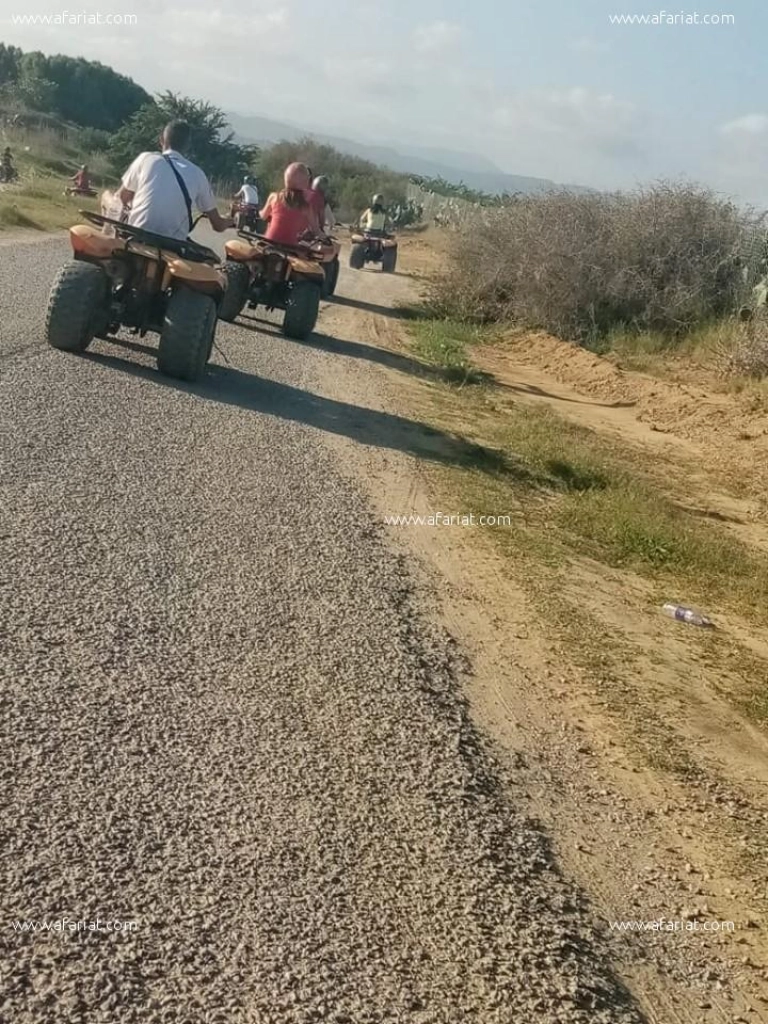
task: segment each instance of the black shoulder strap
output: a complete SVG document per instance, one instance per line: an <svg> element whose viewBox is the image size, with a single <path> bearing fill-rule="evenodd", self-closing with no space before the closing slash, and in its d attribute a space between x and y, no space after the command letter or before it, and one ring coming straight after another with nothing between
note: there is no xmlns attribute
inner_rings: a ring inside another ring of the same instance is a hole
<svg viewBox="0 0 768 1024"><path fill-rule="evenodd" d="M187 210L188 218L188 232L192 232L194 221L193 222L192 204L190 196L184 180L171 159L166 153L162 155L170 167L177 181L183 195Z"/></svg>

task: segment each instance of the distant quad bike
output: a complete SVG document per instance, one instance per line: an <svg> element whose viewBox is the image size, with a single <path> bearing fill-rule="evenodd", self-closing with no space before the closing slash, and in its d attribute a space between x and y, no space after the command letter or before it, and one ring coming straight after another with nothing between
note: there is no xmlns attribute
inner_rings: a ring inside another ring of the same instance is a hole
<svg viewBox="0 0 768 1024"><path fill-rule="evenodd" d="M323 298L327 298L335 293L340 270L340 258L341 245L334 236L321 236L316 242L314 246L321 255L325 279L322 291Z"/></svg>
<svg viewBox="0 0 768 1024"><path fill-rule="evenodd" d="M250 204L235 200L232 205L232 213L235 223L235 227L238 231L243 230L249 230L255 233L262 232L266 229L266 222L259 217L259 205Z"/></svg>
<svg viewBox="0 0 768 1024"><path fill-rule="evenodd" d="M79 211L88 224L77 224L69 230L74 256L57 274L50 293L46 318L47 341L55 349L82 354L95 337L106 338L125 326L142 338L149 332L159 334L158 369L169 377L192 382L201 378L212 351L219 306L224 296L227 282L217 253L192 241L167 238L88 211ZM114 233L109 235L100 230L106 227Z"/></svg>
<svg viewBox="0 0 768 1024"><path fill-rule="evenodd" d="M287 337L297 340L305 340L313 331L318 317L320 301L325 281L322 253L318 244L309 243L290 246L275 243L258 234L242 231L238 239L229 240L225 245L226 259L222 268L227 278L227 288L219 310L219 318L229 322L234 321L246 304L252 309L262 305L269 311L280 309L286 311L281 329Z"/></svg>
<svg viewBox="0 0 768 1024"><path fill-rule="evenodd" d="M85 197L92 198L97 196L97 190L91 187L85 188L74 186L67 186L65 189L63 194L68 197L76 196L77 197Z"/></svg>
<svg viewBox="0 0 768 1024"><path fill-rule="evenodd" d="M353 233L351 239L351 246L349 258L349 266L353 269L363 269L366 263L379 263L383 272L388 273L394 272L397 264L397 240L389 233L382 231L367 231L363 233Z"/></svg>

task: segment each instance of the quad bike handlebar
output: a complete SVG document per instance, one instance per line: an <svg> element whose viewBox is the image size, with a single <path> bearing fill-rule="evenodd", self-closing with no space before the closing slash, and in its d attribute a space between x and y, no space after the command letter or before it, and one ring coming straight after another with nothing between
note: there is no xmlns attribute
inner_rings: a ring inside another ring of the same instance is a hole
<svg viewBox="0 0 768 1024"><path fill-rule="evenodd" d="M310 256L315 255L311 247L313 242L321 241L316 237L304 243L300 243L295 246L283 243L276 242L259 233L250 231L246 229L241 229L237 232L239 236L250 242L261 242L278 252L291 255Z"/></svg>
<svg viewBox="0 0 768 1024"><path fill-rule="evenodd" d="M90 211L80 210L80 215L97 226L109 225L115 228L118 236L134 240L142 244L155 248L167 250L193 262L220 262L220 257L211 249L189 239L180 240L147 231L143 229ZM192 230L195 228L204 215L200 215L193 221Z"/></svg>

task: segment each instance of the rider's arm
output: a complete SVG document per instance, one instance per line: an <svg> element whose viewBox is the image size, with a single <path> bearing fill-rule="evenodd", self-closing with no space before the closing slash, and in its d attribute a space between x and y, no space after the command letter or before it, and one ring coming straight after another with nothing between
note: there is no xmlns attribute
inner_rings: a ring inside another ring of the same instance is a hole
<svg viewBox="0 0 768 1024"><path fill-rule="evenodd" d="M131 164L123 176L120 187L117 194L124 207L131 204L140 181L140 173L144 165L147 154L142 153Z"/></svg>
<svg viewBox="0 0 768 1024"><path fill-rule="evenodd" d="M265 220L271 219L272 215L272 207L276 199L275 193L271 193L267 200L264 207L260 210L259 215L260 219Z"/></svg>
<svg viewBox="0 0 768 1024"><path fill-rule="evenodd" d="M197 190L194 200L196 206L209 221L213 229L218 232L234 227L234 219L230 217L222 217L217 208L214 194L206 176L201 171L197 185Z"/></svg>
<svg viewBox="0 0 768 1024"><path fill-rule="evenodd" d="M210 221L211 225L216 232L221 232L230 228L234 227L234 219L231 217L222 217L217 208L213 207L212 209L203 212L203 215Z"/></svg>
<svg viewBox="0 0 768 1024"><path fill-rule="evenodd" d="M320 223L317 211L312 203L308 203L306 210L309 229L314 235L321 233L322 229Z"/></svg>

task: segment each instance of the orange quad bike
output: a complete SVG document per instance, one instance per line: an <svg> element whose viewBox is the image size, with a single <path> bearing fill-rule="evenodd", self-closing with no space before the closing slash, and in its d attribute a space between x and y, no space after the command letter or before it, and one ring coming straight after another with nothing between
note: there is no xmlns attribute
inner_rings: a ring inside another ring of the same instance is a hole
<svg viewBox="0 0 768 1024"><path fill-rule="evenodd" d="M69 352L83 353L95 337L107 338L125 327L142 338L149 332L159 334L157 368L169 377L192 382L202 377L212 350L219 308L228 282L216 252L193 241L168 238L95 213L79 211L89 223L75 225L69 231L74 256L59 272L50 291L46 319L47 342L54 348Z"/></svg>
<svg viewBox="0 0 768 1024"><path fill-rule="evenodd" d="M351 236L351 245L349 259L349 266L353 269L362 270L367 263L379 263L383 272L390 273L395 272L398 251L396 238L388 232L371 230L363 232L353 232Z"/></svg>
<svg viewBox="0 0 768 1024"><path fill-rule="evenodd" d="M235 222L235 227L238 231L246 229L256 233L264 230L266 226L266 222L261 219L259 215L260 211L260 206L246 203L238 199L232 201L231 210L231 215Z"/></svg>
<svg viewBox="0 0 768 1024"><path fill-rule="evenodd" d="M313 331L318 317L320 301L325 281L322 248L318 242L301 243L295 246L279 244L254 233L241 231L239 238L227 241L225 245L226 258L222 268L227 278L227 288L219 310L219 318L229 322L234 321L246 304L252 309L262 305L269 311L280 309L285 311L281 330L287 337L297 340L305 340Z"/></svg>

